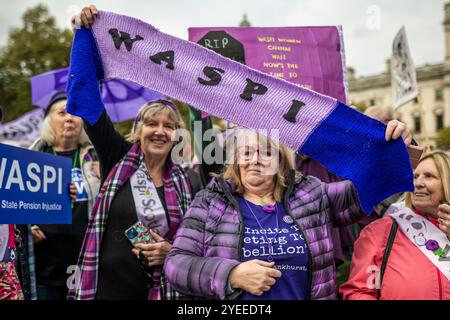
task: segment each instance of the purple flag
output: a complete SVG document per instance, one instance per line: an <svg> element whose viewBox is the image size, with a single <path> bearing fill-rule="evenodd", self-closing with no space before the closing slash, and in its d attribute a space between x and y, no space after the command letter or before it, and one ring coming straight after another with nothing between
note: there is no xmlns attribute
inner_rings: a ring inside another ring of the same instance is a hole
<svg viewBox="0 0 450 320"><path fill-rule="evenodd" d="M61 91L65 91L66 89L68 73L68 68L64 68L48 72L35 76L30 79L31 84L31 88L32 104L42 108L46 108L54 94Z"/></svg>
<svg viewBox="0 0 450 320"><path fill-rule="evenodd" d="M163 98L164 96L157 92L153 91L131 82L119 79L112 79L101 82L101 96L107 112L113 122L120 122L132 119L137 115L139 109L147 102ZM65 68L52 71L35 76L31 78L32 104L42 108L46 108L55 93L66 90L68 74L68 68Z"/></svg>
<svg viewBox="0 0 450 320"><path fill-rule="evenodd" d="M28 146L32 144L33 141L39 137L43 119L44 117L44 113L42 109L38 108L26 113L19 118L13 121L6 123L0 125L0 143L7 143L4 141L12 141L17 142L22 145Z"/></svg>

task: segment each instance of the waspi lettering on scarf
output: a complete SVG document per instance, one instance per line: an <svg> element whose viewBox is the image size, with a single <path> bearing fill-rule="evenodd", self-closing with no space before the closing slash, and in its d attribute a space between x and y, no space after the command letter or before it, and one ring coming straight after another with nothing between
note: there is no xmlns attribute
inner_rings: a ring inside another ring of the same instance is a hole
<svg viewBox="0 0 450 320"><path fill-rule="evenodd" d="M280 142L317 160L338 176L352 180L357 190L362 207L367 212L384 199L395 193L413 190L413 176L409 157L402 139L385 142L385 124L370 118L334 99L268 75L226 58L196 44L163 33L152 26L136 19L108 12L101 11L91 29L80 29L76 31L72 51L68 89L68 111L85 119L93 124L104 110L97 82L103 79L118 78L134 82L194 106L204 112L254 130L279 130ZM91 106L86 111L83 105Z"/></svg>

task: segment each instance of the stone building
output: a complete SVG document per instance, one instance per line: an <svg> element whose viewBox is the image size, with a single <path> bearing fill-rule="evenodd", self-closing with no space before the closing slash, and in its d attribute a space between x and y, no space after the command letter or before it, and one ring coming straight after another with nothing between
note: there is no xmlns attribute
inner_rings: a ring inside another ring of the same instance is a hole
<svg viewBox="0 0 450 320"><path fill-rule="evenodd" d="M445 5L445 18L443 22L443 26L445 31L445 55L443 63L421 66L416 68L417 78L422 106L423 113L421 114L419 104L419 100L412 101L398 108L394 113L394 117L406 123L413 134L414 138L421 144L425 144L425 135L428 135L429 140L429 144L435 146L438 132L445 127L450 127L450 3ZM348 67L349 94L350 102L355 105L374 106L379 106L392 109L392 93L390 83L391 79L390 66L390 60L387 60L385 72L377 75L355 78L353 69Z"/></svg>

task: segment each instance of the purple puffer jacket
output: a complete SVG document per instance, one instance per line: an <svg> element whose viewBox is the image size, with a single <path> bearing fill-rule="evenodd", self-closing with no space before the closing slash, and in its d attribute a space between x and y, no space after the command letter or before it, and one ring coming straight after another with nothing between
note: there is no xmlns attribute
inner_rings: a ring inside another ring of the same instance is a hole
<svg viewBox="0 0 450 320"><path fill-rule="evenodd" d="M213 299L237 298L238 295L226 296L225 292L229 273L241 260L243 230L242 219L233 183L219 178L211 181L206 188L197 194L178 231L171 250L167 256L164 268L167 278L174 289L189 296ZM336 280L331 230L333 226L351 224L361 218L361 210L355 189L350 181L345 181L327 184L311 176L301 177L294 181L294 171L287 178L288 186L284 195L284 206L301 229L308 245L310 254L309 277L310 299L336 299Z"/></svg>

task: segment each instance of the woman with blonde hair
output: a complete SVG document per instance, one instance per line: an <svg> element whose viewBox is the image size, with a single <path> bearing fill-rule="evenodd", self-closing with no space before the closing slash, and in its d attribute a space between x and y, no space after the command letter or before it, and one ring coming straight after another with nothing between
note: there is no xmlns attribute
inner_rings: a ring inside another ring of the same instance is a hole
<svg viewBox="0 0 450 320"><path fill-rule="evenodd" d="M349 279L340 289L343 299L350 300L450 300L450 207L447 203L450 199L450 158L448 154L442 151L434 151L423 155L414 172L414 191L406 195L406 207L397 209L383 218L369 224L362 232L355 244Z"/></svg>
<svg viewBox="0 0 450 320"><path fill-rule="evenodd" d="M336 282L333 245L331 234L332 226L351 224L360 218L362 212L353 184L348 181L327 184L312 176L303 176L293 170L292 159L283 145L279 145L261 135L251 131L241 129L236 131L235 142L226 148L232 152L223 176L216 176L206 188L197 194L178 231L172 248L167 257L164 269L170 284L178 291L187 295L202 298L256 300L282 299L287 300L336 299ZM387 127L398 138L404 129L392 124Z"/></svg>
<svg viewBox="0 0 450 320"><path fill-rule="evenodd" d="M192 192L188 175L184 168L172 161L172 151L178 155L175 141L173 137L177 131L184 128L184 123L175 104L167 100L159 100L145 104L138 113L131 132L126 139L115 130L105 110L94 125L85 122L86 131L97 151L100 163L102 188L93 209L92 215L78 263L79 279L69 293L69 299L124 299L129 300L152 299L173 299L178 296L166 283L162 268L167 254L171 247L171 243L183 216L191 202Z"/></svg>

